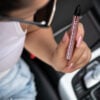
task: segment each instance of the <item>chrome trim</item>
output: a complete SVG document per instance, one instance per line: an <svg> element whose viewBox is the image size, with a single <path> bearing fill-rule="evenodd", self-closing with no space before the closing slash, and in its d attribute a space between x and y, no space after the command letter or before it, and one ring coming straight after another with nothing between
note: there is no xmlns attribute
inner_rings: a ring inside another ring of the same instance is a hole
<svg viewBox="0 0 100 100"><path fill-rule="evenodd" d="M59 36L57 35L63 34L61 33L67 30L71 27L72 24L71 23L69 24L64 27L63 27L54 33L54 37ZM80 20L84 17L80 16Z"/></svg>
<svg viewBox="0 0 100 100"><path fill-rule="evenodd" d="M71 24L68 25L62 28L56 32L54 33L54 37L58 36L60 34L68 29L71 25Z"/></svg>

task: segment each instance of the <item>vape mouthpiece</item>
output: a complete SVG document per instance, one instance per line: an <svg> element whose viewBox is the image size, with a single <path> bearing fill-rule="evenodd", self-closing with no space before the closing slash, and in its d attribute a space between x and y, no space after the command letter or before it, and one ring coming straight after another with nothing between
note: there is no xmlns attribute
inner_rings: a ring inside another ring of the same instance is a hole
<svg viewBox="0 0 100 100"><path fill-rule="evenodd" d="M74 15L76 16L80 16L81 12L81 8L80 5L78 5L75 10Z"/></svg>

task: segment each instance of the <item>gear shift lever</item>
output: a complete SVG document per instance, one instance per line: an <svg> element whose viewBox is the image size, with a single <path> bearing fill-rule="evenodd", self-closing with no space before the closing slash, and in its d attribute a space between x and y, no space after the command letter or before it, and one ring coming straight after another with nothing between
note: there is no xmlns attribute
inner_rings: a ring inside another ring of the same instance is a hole
<svg viewBox="0 0 100 100"><path fill-rule="evenodd" d="M98 64L100 63L96 64L96 66L92 69L88 71L84 78L84 81L87 88L91 88L92 87L98 83L100 82L100 64Z"/></svg>

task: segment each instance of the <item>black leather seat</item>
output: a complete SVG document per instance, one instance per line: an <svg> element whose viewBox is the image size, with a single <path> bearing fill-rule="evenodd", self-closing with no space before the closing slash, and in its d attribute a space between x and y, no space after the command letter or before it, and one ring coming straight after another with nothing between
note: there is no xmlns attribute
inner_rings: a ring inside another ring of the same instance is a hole
<svg viewBox="0 0 100 100"><path fill-rule="evenodd" d="M43 66L41 66L34 61L36 60L31 60L30 57L29 53L25 50L24 51L22 57L29 66L31 70L32 73L34 73L35 77L37 91L38 95L37 94L37 99L35 100L60 100L59 96L57 96L57 94L53 88L49 81L45 75L44 73L43 75L43 71L39 68L41 67Z"/></svg>

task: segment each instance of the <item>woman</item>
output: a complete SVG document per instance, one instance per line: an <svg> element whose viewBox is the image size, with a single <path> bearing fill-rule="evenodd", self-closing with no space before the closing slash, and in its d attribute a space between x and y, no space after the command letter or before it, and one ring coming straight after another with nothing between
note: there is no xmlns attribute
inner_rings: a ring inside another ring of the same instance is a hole
<svg viewBox="0 0 100 100"><path fill-rule="evenodd" d="M20 60L20 56L24 47L30 52L35 54L35 56L50 65L57 71L63 72L66 73L72 72L86 65L89 61L91 56L91 52L86 43L82 40L84 36L84 32L83 25L79 23L78 30L78 31L76 39L76 46L72 57L70 61L66 61L66 53L69 41L69 37L66 32L61 41L58 45L54 39L53 34L51 27L42 28L41 26L46 26L45 23L46 22L38 23L34 21L35 22L32 22L35 17L37 11L49 3L49 1L47 0L0 0L0 21L1 19L0 26L0 76L0 100L35 100L36 98L36 91L34 81L34 77L32 77L27 65L21 58Z"/></svg>

